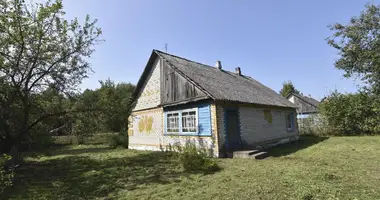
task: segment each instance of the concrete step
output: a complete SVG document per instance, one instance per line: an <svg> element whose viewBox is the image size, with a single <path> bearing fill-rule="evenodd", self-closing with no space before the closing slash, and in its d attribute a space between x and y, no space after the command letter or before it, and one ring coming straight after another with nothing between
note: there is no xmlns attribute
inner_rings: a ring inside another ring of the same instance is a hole
<svg viewBox="0 0 380 200"><path fill-rule="evenodd" d="M233 154L233 158L250 158L252 154L253 155L257 153L259 153L259 150L247 150L245 151L234 151Z"/></svg>
<svg viewBox="0 0 380 200"><path fill-rule="evenodd" d="M250 155L251 157L257 159L257 160L266 159L264 158L268 157L268 153L266 152L260 152Z"/></svg>

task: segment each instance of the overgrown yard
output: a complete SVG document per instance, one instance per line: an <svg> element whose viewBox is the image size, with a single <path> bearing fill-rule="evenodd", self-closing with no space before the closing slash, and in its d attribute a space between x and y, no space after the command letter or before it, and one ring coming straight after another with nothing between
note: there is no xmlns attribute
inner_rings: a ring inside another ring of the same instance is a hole
<svg viewBox="0 0 380 200"><path fill-rule="evenodd" d="M120 149L112 150L100 145L65 146L52 150L49 156L42 156L26 157L26 164L18 170L15 184L3 199L150 199L338 199L380 199L380 136L369 137L336 137L328 138L302 137L300 142L273 149L269 158L260 161L247 159L217 159L218 164L222 167L221 171L212 174L196 173L184 173L172 155L161 152L143 152Z"/></svg>

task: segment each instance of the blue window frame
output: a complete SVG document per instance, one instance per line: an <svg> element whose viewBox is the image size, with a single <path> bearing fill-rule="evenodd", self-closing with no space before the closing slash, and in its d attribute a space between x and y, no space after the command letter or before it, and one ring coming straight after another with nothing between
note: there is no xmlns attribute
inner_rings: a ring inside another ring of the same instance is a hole
<svg viewBox="0 0 380 200"><path fill-rule="evenodd" d="M198 120L198 108L193 108L191 109L187 109L175 111L166 112L165 115L165 134L172 135L194 135L199 133Z"/></svg>

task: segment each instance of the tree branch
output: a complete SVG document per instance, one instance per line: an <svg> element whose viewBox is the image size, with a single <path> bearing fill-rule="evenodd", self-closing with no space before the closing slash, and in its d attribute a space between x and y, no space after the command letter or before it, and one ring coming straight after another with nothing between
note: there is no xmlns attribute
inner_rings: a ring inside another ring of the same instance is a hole
<svg viewBox="0 0 380 200"><path fill-rule="evenodd" d="M36 125L40 122L50 117L57 116L59 116L67 114L80 113L87 112L102 111L99 109L83 109L79 110L65 111L62 112L54 113L47 114L41 117L35 121L30 125L29 126L27 130L28 131L30 130Z"/></svg>

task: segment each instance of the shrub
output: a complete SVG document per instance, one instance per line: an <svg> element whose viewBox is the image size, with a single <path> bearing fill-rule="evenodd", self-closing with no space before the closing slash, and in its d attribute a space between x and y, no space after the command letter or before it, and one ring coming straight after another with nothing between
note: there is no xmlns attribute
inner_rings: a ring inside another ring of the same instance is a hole
<svg viewBox="0 0 380 200"><path fill-rule="evenodd" d="M109 147L110 146L112 148L122 147L127 149L128 147L128 134L123 131L115 135L113 135L110 139Z"/></svg>
<svg viewBox="0 0 380 200"><path fill-rule="evenodd" d="M379 98L374 95L369 94L362 92L355 94L342 94L337 92L333 92L320 106L320 112L328 127L330 135L354 135L365 134L367 135L380 134L380 124L378 123L380 120Z"/></svg>
<svg viewBox="0 0 380 200"><path fill-rule="evenodd" d="M329 126L328 126L326 121L323 117L322 115L318 114L313 114L315 115L311 115L307 118L298 119L298 121L299 133L303 135L309 135L324 136L329 135L331 134Z"/></svg>
<svg viewBox="0 0 380 200"><path fill-rule="evenodd" d="M211 154L204 148L197 148L195 144L190 142L187 142L184 147L178 146L177 147L177 148L179 152L179 160L182 166L185 171L201 171L206 173L219 171L221 169L220 168L215 161L211 158Z"/></svg>
<svg viewBox="0 0 380 200"><path fill-rule="evenodd" d="M0 197L1 195L8 186L9 188L12 184L12 180L14 176L13 170L5 170L5 166L6 162L8 162L11 158L10 156L3 154L5 155L0 155Z"/></svg>

